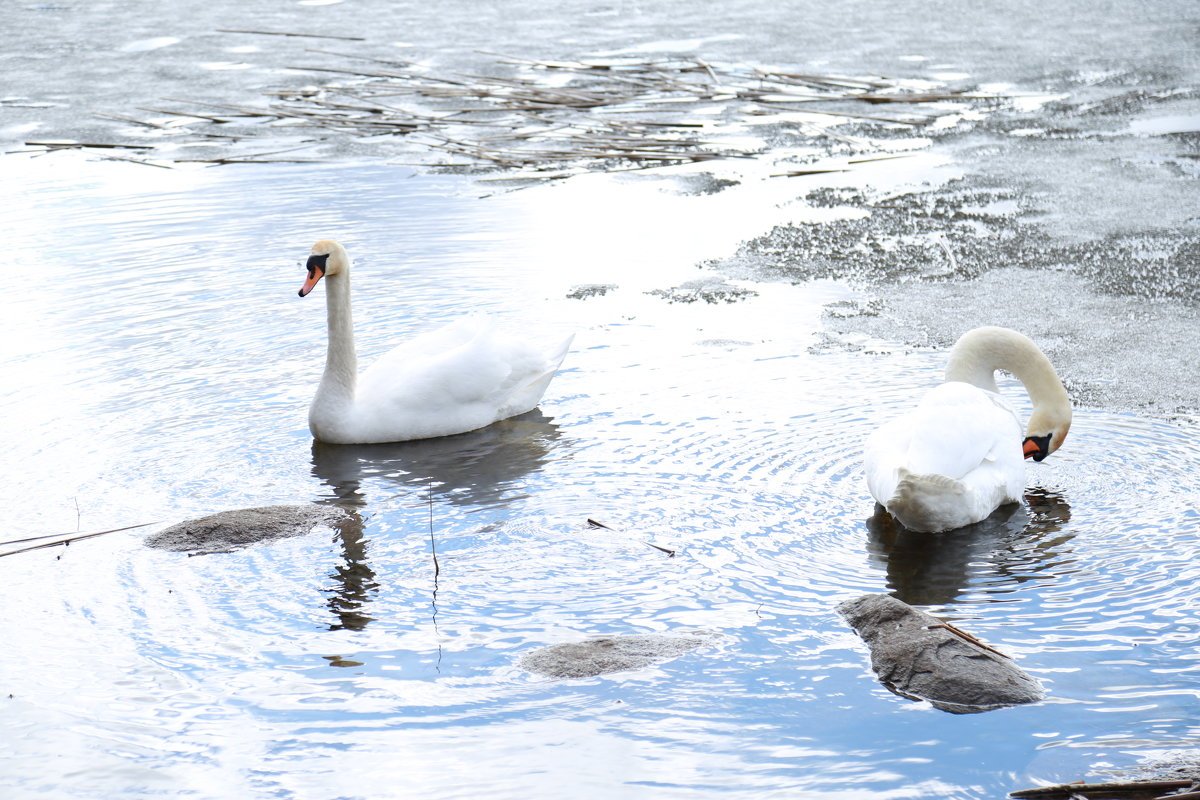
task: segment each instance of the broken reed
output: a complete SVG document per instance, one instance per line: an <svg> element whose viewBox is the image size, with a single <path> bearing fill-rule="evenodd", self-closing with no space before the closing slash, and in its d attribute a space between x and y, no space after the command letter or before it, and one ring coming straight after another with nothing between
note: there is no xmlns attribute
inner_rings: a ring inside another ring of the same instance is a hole
<svg viewBox="0 0 1200 800"><path fill-rule="evenodd" d="M0 557L4 557L35 550L58 546L68 546L73 542L92 538L113 533L141 528L156 524L152 522L87 533L50 534L20 538L6 541L0 541L0 547L5 547L17 544L25 544L26 546L0 553ZM26 544L35 541L42 542L38 544ZM40 541L54 538L54 541Z"/></svg>
<svg viewBox="0 0 1200 800"><path fill-rule="evenodd" d="M897 82L714 64L703 60L611 60L543 61L491 54L501 69L524 71L523 75L433 74L408 62L322 50L308 51L344 60L338 66L292 66L294 70L342 77L318 89L277 89L266 92L266 105L242 105L167 98L186 109L140 108L145 112L195 120L197 124L238 124L241 136L275 135L281 127L306 128L359 137L400 136L451 159L433 166L487 166L528 171L533 176L551 171L628 169L758 155L756 150L699 136L702 132L755 117L781 116L800 112L894 125L919 125L931 117L916 113L867 114L853 107L862 104L892 107L981 98L965 92L908 92ZM105 115L167 133L209 135L159 122ZM232 163L254 159L230 154L214 159L180 158L175 160ZM302 35L263 31L264 36ZM695 120L701 110L707 123Z"/></svg>

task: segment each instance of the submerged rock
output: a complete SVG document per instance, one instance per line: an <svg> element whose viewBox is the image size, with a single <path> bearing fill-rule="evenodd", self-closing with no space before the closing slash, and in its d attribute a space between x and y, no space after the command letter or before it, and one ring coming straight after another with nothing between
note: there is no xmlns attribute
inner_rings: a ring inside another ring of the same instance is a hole
<svg viewBox="0 0 1200 800"><path fill-rule="evenodd" d="M557 644L527 653L519 660L519 666L531 672L553 678L582 678L645 667L673 658L713 642L715 635L707 632L693 632L683 635L644 634L595 638L581 642Z"/></svg>
<svg viewBox="0 0 1200 800"><path fill-rule="evenodd" d="M362 525L357 515L336 506L322 505L296 505L260 507L225 511L173 525L146 538L145 543L149 547L198 555L232 551L258 543L307 534L320 526L340 530L349 525Z"/></svg>
<svg viewBox="0 0 1200 800"><path fill-rule="evenodd" d="M873 594L843 602L836 608L869 647L872 667L881 682L888 689L904 697L927 700L937 708L953 713L974 713L1038 701L1044 698L1044 690L1038 681L1015 665L1012 660L946 623L889 595Z"/></svg>

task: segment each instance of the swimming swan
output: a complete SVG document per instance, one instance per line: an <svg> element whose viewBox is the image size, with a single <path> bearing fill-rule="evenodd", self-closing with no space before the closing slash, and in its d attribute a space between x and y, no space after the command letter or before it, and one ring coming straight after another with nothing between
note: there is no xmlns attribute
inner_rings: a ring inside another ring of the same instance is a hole
<svg viewBox="0 0 1200 800"><path fill-rule="evenodd" d="M446 436L478 429L535 408L568 351L573 336L549 349L499 333L487 315L473 314L399 344L359 374L353 334L350 291L350 259L342 245L329 239L316 242L307 261L308 275L298 293L304 298L324 276L327 301L328 346L324 372L309 411L309 427L315 439L332 444L382 443Z"/></svg>
<svg viewBox="0 0 1200 800"><path fill-rule="evenodd" d="M1040 461L1061 446L1069 430L1072 413L1068 395L1048 359L1029 338L1015 331L998 327L981 327L965 333L950 351L944 383L926 394L915 409L877 429L868 439L864 453L867 483L872 496L907 529L937 533L982 521L1002 504L1020 501L1025 489L1024 457ZM1034 405L1024 439L1016 412L998 393L993 373L999 368L1008 371L1023 383Z"/></svg>

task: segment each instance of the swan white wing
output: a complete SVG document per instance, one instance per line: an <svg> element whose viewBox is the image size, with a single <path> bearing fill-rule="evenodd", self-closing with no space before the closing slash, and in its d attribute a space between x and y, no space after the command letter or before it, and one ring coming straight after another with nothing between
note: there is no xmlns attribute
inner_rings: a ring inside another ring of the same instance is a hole
<svg viewBox="0 0 1200 800"><path fill-rule="evenodd" d="M1012 408L998 395L961 382L949 382L940 385L926 395L909 417L911 435L903 464L916 474L937 474L961 480L982 465L996 461L1007 449L1019 454L1022 437L1020 422Z"/></svg>
<svg viewBox="0 0 1200 800"><path fill-rule="evenodd" d="M380 357L360 375L354 404L360 428L359 438L381 440L397 436L408 439L464 432L534 408L566 352L564 347L554 354L547 349L498 332L488 316L476 313L410 339ZM531 383L540 384L534 397L528 389ZM558 357L554 363L548 362L552 354Z"/></svg>

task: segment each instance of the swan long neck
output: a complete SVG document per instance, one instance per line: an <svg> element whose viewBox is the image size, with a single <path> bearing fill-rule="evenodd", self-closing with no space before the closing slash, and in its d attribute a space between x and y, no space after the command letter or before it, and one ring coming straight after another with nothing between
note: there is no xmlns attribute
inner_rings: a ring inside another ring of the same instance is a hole
<svg viewBox="0 0 1200 800"><path fill-rule="evenodd" d="M1016 331L997 327L985 327L970 331L961 337L950 353L945 374L946 381L960 381L972 384L989 391L997 391L994 374L997 369L1005 370L1015 376L1025 387L1033 404L1034 412L1030 420L1030 427L1043 424L1042 417L1053 416L1056 425L1064 421L1069 424L1071 414L1070 403L1066 390L1049 360L1031 340Z"/></svg>
<svg viewBox="0 0 1200 800"><path fill-rule="evenodd" d="M325 278L326 289L328 342L325 368L318 391L318 396L325 399L349 402L354 400L357 375L357 363L350 296L350 278L348 269Z"/></svg>

